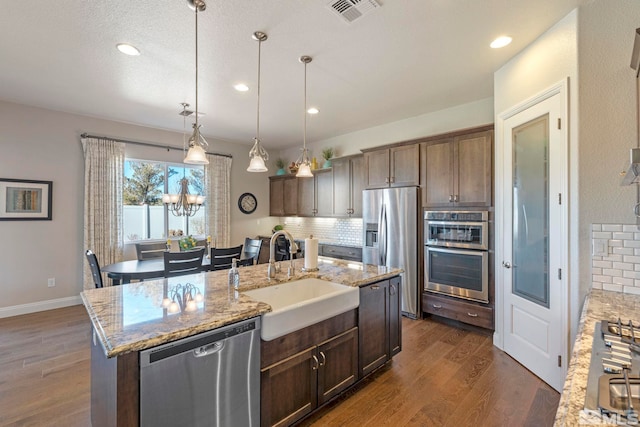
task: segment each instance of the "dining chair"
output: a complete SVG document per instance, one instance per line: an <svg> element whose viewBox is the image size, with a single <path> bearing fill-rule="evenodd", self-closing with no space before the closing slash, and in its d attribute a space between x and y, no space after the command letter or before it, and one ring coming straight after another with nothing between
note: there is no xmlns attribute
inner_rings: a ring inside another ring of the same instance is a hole
<svg viewBox="0 0 640 427"><path fill-rule="evenodd" d="M87 250L85 254L88 261L94 282L95 288L103 288L103 282L99 264L96 255L91 250Z"/></svg>
<svg viewBox="0 0 640 427"><path fill-rule="evenodd" d="M181 275L198 273L198 272L203 271L202 261L204 256L204 248L195 249L195 250L176 252L164 252L164 277L171 277Z"/></svg>
<svg viewBox="0 0 640 427"><path fill-rule="evenodd" d="M257 239L245 238L244 245L244 249L242 259L241 261L244 261L251 258L254 262L253 263L257 264L258 262L262 246L262 239ZM244 265L252 265L250 264L241 264Z"/></svg>
<svg viewBox="0 0 640 427"><path fill-rule="evenodd" d="M163 257L163 253L167 251L167 246L166 242L143 242L135 244L137 259L140 261L151 259L161 258Z"/></svg>
<svg viewBox="0 0 640 427"><path fill-rule="evenodd" d="M234 258L240 260L242 251L243 245L238 245L240 246L225 248L211 248L210 265L210 270L219 270L230 269L232 265L232 261Z"/></svg>

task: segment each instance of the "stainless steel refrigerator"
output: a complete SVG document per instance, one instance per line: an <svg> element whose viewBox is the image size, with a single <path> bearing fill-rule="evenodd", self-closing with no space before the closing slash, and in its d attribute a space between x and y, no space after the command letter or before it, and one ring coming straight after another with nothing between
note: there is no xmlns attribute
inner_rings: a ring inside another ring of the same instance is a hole
<svg viewBox="0 0 640 427"><path fill-rule="evenodd" d="M419 269L421 265L419 258L422 242L420 230L421 218L420 192L418 187L400 187L393 188L363 191L363 263L402 268L402 295L401 308L403 315L414 318L418 318L420 307L419 301L421 288Z"/></svg>

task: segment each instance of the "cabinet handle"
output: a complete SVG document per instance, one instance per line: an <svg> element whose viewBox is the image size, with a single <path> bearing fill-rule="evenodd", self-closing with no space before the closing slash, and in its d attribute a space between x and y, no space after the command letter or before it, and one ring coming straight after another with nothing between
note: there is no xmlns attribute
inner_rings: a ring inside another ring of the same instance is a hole
<svg viewBox="0 0 640 427"><path fill-rule="evenodd" d="M380 286L378 285L373 285L369 288L372 290L379 290L380 288Z"/></svg>
<svg viewBox="0 0 640 427"><path fill-rule="evenodd" d="M442 305L436 304L432 304L433 308L437 309L441 309L442 307Z"/></svg>
<svg viewBox="0 0 640 427"><path fill-rule="evenodd" d="M391 177L390 181L391 183L395 183L395 177Z"/></svg>
<svg viewBox="0 0 640 427"><path fill-rule="evenodd" d="M321 350L320 355L322 357L322 361L319 364L319 366L324 366L326 362L326 357L325 355Z"/></svg>
<svg viewBox="0 0 640 427"><path fill-rule="evenodd" d="M312 357L314 361L314 363L312 367L312 370L317 370L319 366L319 362L317 357L314 354Z"/></svg>
<svg viewBox="0 0 640 427"><path fill-rule="evenodd" d="M453 202L453 195L451 194L449 198L449 202Z"/></svg>
<svg viewBox="0 0 640 427"><path fill-rule="evenodd" d="M385 179L385 183L389 184L388 183L390 182L389 177L386 177Z"/></svg>
<svg viewBox="0 0 640 427"><path fill-rule="evenodd" d="M455 202L457 203L459 198L457 194L454 196L454 202Z"/></svg>
<svg viewBox="0 0 640 427"><path fill-rule="evenodd" d="M478 314L476 313L472 313L469 312L466 314L470 317L478 317Z"/></svg>
<svg viewBox="0 0 640 427"><path fill-rule="evenodd" d="M396 289L395 285L391 284L390 287L390 295L395 295L396 293Z"/></svg>

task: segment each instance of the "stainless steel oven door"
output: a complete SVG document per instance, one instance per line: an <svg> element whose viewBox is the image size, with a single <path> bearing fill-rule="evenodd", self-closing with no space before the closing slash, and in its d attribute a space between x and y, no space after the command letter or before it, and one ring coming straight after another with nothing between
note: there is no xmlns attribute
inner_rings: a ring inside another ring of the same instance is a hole
<svg viewBox="0 0 640 427"><path fill-rule="evenodd" d="M427 220L425 223L425 243L426 245L472 249L488 250L488 222L439 221Z"/></svg>
<svg viewBox="0 0 640 427"><path fill-rule="evenodd" d="M425 246L425 290L466 299L488 303L488 252L459 249Z"/></svg>

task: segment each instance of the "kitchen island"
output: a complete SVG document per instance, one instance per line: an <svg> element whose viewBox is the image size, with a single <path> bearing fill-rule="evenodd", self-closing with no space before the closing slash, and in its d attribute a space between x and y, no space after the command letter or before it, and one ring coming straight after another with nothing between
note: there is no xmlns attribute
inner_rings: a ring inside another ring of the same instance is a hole
<svg viewBox="0 0 640 427"><path fill-rule="evenodd" d="M616 425L601 417L584 411L588 375L591 362L595 330L601 320L609 320L613 321L619 318L625 321L632 320L637 321L640 314L640 295L627 294L615 292L592 289L585 300L582 312L578 331L574 345L572 355L556 415L555 426L597 425Z"/></svg>
<svg viewBox="0 0 640 427"><path fill-rule="evenodd" d="M240 268L240 282L239 293L227 288L227 271L217 271L165 279L154 280L113 287L84 291L81 296L91 320L94 332L92 350L92 420L96 411L100 419L107 418L114 421L103 425L137 425L139 421L138 413L139 391L139 351L154 347L268 313L272 309L269 305L252 299L242 293L246 291L310 277L339 283L349 286L360 287L397 277L403 270L336 260L321 260L318 272L302 272L304 260L294 260L295 272L291 278L287 276L288 261L282 261L282 270L272 280L266 277L266 264ZM163 305L164 298L169 298L179 285L185 286L188 282L194 291L203 296L190 311L185 310L172 313L167 304ZM98 398L98 388L108 390L109 396Z"/></svg>

